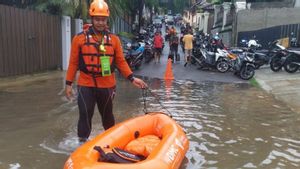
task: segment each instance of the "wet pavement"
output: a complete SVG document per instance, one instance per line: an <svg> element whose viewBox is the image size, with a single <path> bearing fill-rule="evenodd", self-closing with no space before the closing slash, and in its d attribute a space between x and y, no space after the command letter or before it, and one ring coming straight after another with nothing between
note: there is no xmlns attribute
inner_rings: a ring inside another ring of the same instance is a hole
<svg viewBox="0 0 300 169"><path fill-rule="evenodd" d="M180 57L180 61L178 62L173 63L172 66L173 72L175 79L180 80L190 80L198 82L213 81L219 82L238 83L248 83L248 81L241 80L241 79L236 76L234 76L232 72L222 73L221 73L216 70L212 70L208 71L199 70L197 66L195 65L188 65L184 67L185 60L184 62L184 55L182 51L181 46L179 46L178 50ZM162 53L161 62L156 64L153 61L148 64L143 64L141 69L139 70L135 70L135 74L138 75L155 78L159 78L163 79L166 68L168 58L169 50L169 46L168 42L165 42L165 46ZM162 31L164 37L165 34L165 27L163 25ZM177 32L179 32L179 28L177 28Z"/></svg>
<svg viewBox="0 0 300 169"><path fill-rule="evenodd" d="M208 71L199 70L197 66L189 64L185 67L184 66L184 62L185 64L183 57L184 57L182 52L181 49L179 51L181 59L179 62L176 62L172 64L173 74L174 74L174 78L180 80L190 80L198 82L212 81L232 83L248 83L248 82L240 79L236 76L234 76L232 72L222 73L221 73L216 70L206 70ZM163 51L163 55L160 63L156 63L153 61L148 64L144 63L140 69L141 70L136 70L134 74L144 76L155 78L159 78L163 79L166 70L169 50L168 43L167 44Z"/></svg>
<svg viewBox="0 0 300 169"><path fill-rule="evenodd" d="M291 99L292 94L298 91L298 74L291 75L284 72L274 73L266 69L258 70L255 77L265 90L251 85L246 81L240 80L230 72L224 74L216 72L202 71L191 65L184 67L182 62L172 64L175 79L170 84L162 80L166 67L167 58L165 55L159 64L150 63L142 65L141 69L134 72L147 81L155 97L149 93L146 98L148 111L162 111L172 114L173 118L184 128L190 141L190 147L180 169L222 168L300 168L300 144L299 127L300 117L296 108L291 109L290 103L298 99ZM78 115L77 101L67 101L64 95L64 72L56 71L37 75L33 75L16 78L1 79L0 86L0 147L0 168L9 169L57 169L61 168L71 152L79 146L76 135ZM117 123L144 113L142 92L133 87L127 80L118 76L117 94L114 101L114 112ZM95 113L91 138L103 132L102 126L99 114ZM167 55L167 46L163 53ZM290 78L287 82L286 74ZM286 101L282 98L286 95Z"/></svg>
<svg viewBox="0 0 300 169"><path fill-rule="evenodd" d="M269 93L275 96L275 98L284 102L294 111L298 113L300 113L300 73L299 71L294 73L288 73L283 70L279 72L274 72L269 69L271 68L266 67L265 68L257 70L255 78L262 88L268 92Z"/></svg>
<svg viewBox="0 0 300 169"><path fill-rule="evenodd" d="M174 119L184 128L190 141L190 147L180 169L217 168L300 168L300 146L299 125L300 120L299 114L292 111L285 103L280 101L265 91L245 83L201 82L186 80L175 80L171 83L166 83L162 80L154 78L145 78L155 96L148 93L147 99L147 111L163 111L172 114ZM23 83L14 83L0 87L0 112L1 116L0 131L1 139L0 144L1 148L0 153L0 168L17 169L30 169L41 168L46 169L61 168L71 152L79 145L76 136L76 127L78 116L78 109L75 101L71 102L65 99L63 91L63 80L64 72L51 72L34 78ZM114 103L114 113L118 122L143 114L143 103L142 92L133 87L126 79L118 77L117 94ZM103 131L99 114L95 113L93 124L92 138Z"/></svg>

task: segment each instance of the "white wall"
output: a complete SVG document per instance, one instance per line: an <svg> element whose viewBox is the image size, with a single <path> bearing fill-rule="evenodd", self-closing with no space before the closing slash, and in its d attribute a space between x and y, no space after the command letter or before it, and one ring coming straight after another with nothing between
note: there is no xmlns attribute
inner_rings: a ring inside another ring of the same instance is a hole
<svg viewBox="0 0 300 169"><path fill-rule="evenodd" d="M300 0L296 0L295 4L295 8L296 7L300 8ZM300 10L300 9L299 8L299 10Z"/></svg>
<svg viewBox="0 0 300 169"><path fill-rule="evenodd" d="M68 16L62 16L61 24L62 30L62 55L63 59L62 64L62 68L63 70L67 70L69 62L70 53L71 45L71 18Z"/></svg>

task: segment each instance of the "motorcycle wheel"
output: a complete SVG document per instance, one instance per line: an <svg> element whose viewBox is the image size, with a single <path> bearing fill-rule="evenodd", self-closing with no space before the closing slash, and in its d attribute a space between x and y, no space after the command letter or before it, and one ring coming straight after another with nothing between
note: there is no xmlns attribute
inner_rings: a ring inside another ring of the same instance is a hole
<svg viewBox="0 0 300 169"><path fill-rule="evenodd" d="M138 70L141 65L139 64L138 64L134 66L135 70Z"/></svg>
<svg viewBox="0 0 300 169"><path fill-rule="evenodd" d="M195 61L194 56L192 56L191 59L191 64L195 65L196 63L196 59Z"/></svg>
<svg viewBox="0 0 300 169"><path fill-rule="evenodd" d="M250 65L246 66L243 66L241 70L239 75L241 79L246 80L248 80L252 78L255 74L255 67Z"/></svg>
<svg viewBox="0 0 300 169"><path fill-rule="evenodd" d="M270 64L270 68L273 72L277 72L281 70L283 66L281 62L281 58L280 57L276 57L276 56L272 58L271 59Z"/></svg>
<svg viewBox="0 0 300 169"><path fill-rule="evenodd" d="M147 54L143 57L145 57L145 63L149 63L152 59L152 58L151 54Z"/></svg>
<svg viewBox="0 0 300 169"><path fill-rule="evenodd" d="M292 63L297 61L297 57L296 59L293 55L292 57L287 59L286 62L284 66L284 70L289 73L294 73L299 70L299 65Z"/></svg>
<svg viewBox="0 0 300 169"><path fill-rule="evenodd" d="M229 65L227 61L223 60L219 61L218 61L216 65L217 70L222 73L224 73L228 71L229 69Z"/></svg>

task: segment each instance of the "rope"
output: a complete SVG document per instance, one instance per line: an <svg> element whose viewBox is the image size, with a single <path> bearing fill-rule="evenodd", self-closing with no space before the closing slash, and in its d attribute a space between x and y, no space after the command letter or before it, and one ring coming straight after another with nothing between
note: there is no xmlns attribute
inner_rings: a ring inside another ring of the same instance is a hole
<svg viewBox="0 0 300 169"><path fill-rule="evenodd" d="M146 100L147 94L147 90L146 89L142 89L142 93L144 105L144 109L143 110L146 115L147 113Z"/></svg>
<svg viewBox="0 0 300 169"><path fill-rule="evenodd" d="M171 117L172 117L172 113L159 101L161 100L160 96L159 96L152 91L152 90L148 88L146 89L142 89L143 98L144 106L144 112L145 114L149 113L147 111L146 102L146 98L148 94L148 91L151 95L151 96L155 98L155 101L159 102L158 103L162 108L162 109L166 110L168 115Z"/></svg>

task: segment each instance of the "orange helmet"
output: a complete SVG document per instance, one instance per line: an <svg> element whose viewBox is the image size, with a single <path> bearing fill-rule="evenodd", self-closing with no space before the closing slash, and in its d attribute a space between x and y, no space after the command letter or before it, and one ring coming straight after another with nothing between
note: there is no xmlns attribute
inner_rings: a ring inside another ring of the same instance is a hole
<svg viewBox="0 0 300 169"><path fill-rule="evenodd" d="M108 17L110 13L109 10L109 8L107 4L104 0L95 0L91 3L89 11L90 16L104 16Z"/></svg>

